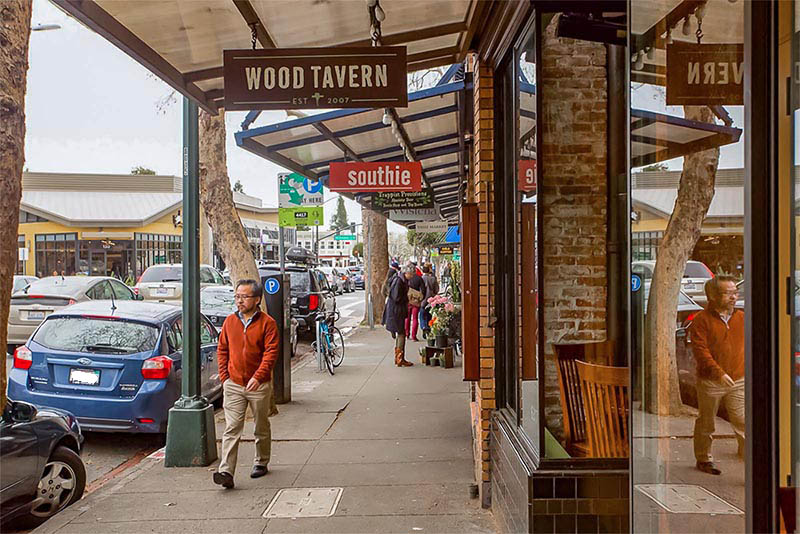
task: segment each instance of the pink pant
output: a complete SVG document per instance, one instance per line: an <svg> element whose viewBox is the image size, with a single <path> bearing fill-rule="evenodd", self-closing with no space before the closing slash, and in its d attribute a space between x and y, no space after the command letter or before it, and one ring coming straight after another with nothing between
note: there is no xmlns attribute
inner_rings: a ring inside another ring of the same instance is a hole
<svg viewBox="0 0 800 534"><path fill-rule="evenodd" d="M405 320L405 329L406 337L410 337L414 340L417 336L418 323L419 311L419 307L409 304L407 308L407 316Z"/></svg>

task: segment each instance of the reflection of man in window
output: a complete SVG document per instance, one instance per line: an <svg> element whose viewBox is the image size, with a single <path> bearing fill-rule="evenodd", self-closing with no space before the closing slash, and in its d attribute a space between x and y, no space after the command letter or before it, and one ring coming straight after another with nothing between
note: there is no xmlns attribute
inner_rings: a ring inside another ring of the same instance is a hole
<svg viewBox="0 0 800 534"><path fill-rule="evenodd" d="M745 409L744 380L744 312L735 308L738 292L733 278L720 276L707 281L705 288L708 301L707 309L697 314L690 328L691 340L697 371L697 392L699 413L694 430L694 450L698 469L707 473L718 475L722 472L714 465L711 453L712 435L715 430L715 419L720 403L724 403L738 442L740 457L744 450Z"/></svg>

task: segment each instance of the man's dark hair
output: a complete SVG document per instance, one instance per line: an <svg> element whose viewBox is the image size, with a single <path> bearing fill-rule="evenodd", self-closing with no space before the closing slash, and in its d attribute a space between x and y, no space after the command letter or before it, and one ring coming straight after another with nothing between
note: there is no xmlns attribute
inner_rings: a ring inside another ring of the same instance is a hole
<svg viewBox="0 0 800 534"><path fill-rule="evenodd" d="M253 295L261 298L263 293L263 289L260 283L253 279L241 279L236 284L236 289L243 285L249 285L252 287Z"/></svg>
<svg viewBox="0 0 800 534"><path fill-rule="evenodd" d="M727 282L731 282L736 283L737 280L733 277L724 275L720 275L715 277L708 280L705 284L704 288L706 296L709 300L718 296L721 292L720 284Z"/></svg>

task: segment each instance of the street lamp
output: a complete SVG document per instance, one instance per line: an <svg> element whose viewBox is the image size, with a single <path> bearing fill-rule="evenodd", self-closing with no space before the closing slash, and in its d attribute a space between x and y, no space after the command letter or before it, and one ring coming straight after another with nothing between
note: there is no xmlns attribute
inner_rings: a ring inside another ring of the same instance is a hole
<svg viewBox="0 0 800 534"><path fill-rule="evenodd" d="M31 31L44 31L57 30L62 28L59 24L51 23L41 23L35 25L31 27Z"/></svg>

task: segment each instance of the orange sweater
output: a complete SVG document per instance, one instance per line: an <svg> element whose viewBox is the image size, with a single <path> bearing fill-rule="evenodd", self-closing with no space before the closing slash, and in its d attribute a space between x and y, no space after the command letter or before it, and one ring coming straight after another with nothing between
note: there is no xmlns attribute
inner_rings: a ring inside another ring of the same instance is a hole
<svg viewBox="0 0 800 534"><path fill-rule="evenodd" d="M733 312L726 325L717 312L705 310L697 314L690 327L691 343L699 377L715 380L719 380L724 374L728 374L734 381L744 377L744 312L738 309Z"/></svg>
<svg viewBox="0 0 800 534"><path fill-rule="evenodd" d="M229 315L226 319L221 330L218 345L218 362L220 381L223 382L229 378L245 388L250 378L255 378L259 383L263 383L271 379L271 372L278 358L279 341L277 324L271 316L259 310L253 317L245 332L244 325L236 313Z"/></svg>

